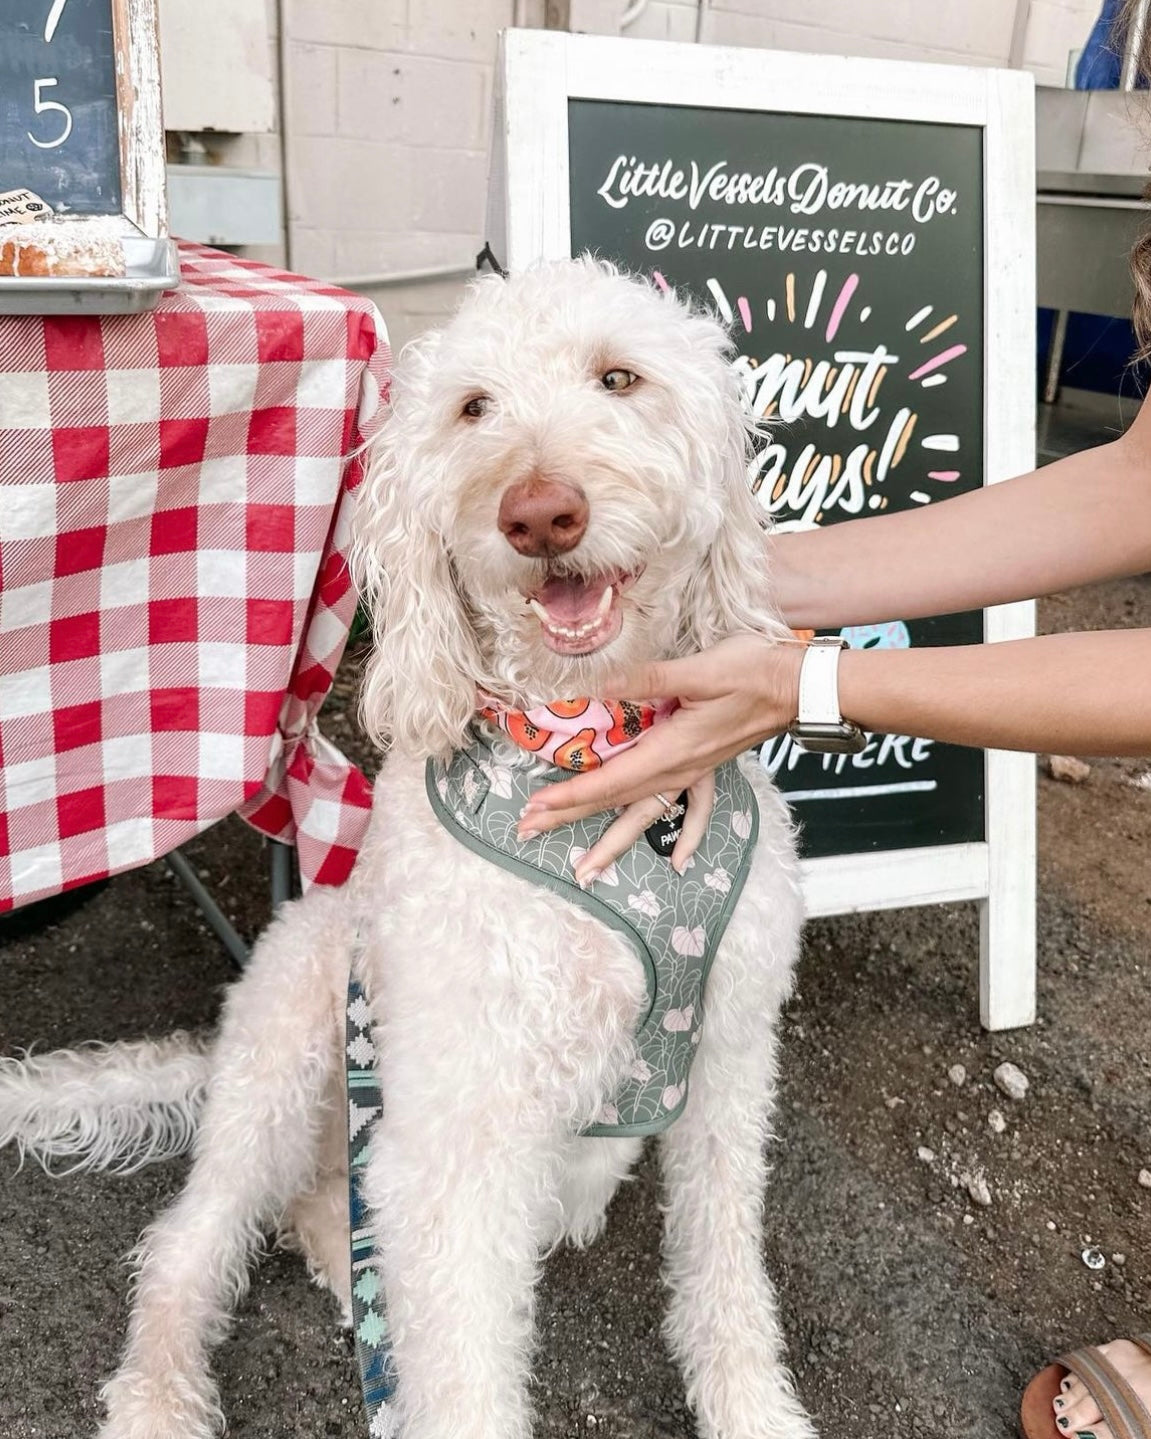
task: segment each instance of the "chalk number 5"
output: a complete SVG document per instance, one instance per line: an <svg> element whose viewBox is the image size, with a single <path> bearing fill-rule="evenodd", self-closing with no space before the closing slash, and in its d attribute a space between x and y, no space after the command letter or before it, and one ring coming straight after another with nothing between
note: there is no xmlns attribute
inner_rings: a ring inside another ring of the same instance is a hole
<svg viewBox="0 0 1151 1439"><path fill-rule="evenodd" d="M67 106L57 101L42 98L42 88L56 86L59 81L55 78L42 78L34 81L34 108L37 115L52 111L59 112L64 118L64 129L56 138L49 140L38 140L30 131L26 132L31 142L39 148L50 149L60 146L68 139L73 127L73 116Z"/></svg>

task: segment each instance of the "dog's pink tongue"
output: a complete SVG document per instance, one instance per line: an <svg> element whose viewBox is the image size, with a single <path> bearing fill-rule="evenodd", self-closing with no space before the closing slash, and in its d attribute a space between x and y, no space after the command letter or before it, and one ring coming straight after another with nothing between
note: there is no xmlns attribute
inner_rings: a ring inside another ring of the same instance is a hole
<svg viewBox="0 0 1151 1439"><path fill-rule="evenodd" d="M556 623L574 627L593 618L604 593L611 581L607 575L587 581L576 579L552 578L533 596L546 609L551 620Z"/></svg>

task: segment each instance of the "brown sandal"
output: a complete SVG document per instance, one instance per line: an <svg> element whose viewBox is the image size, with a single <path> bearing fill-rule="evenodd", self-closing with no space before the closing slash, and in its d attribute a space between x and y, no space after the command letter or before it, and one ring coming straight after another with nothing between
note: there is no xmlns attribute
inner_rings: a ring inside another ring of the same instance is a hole
<svg viewBox="0 0 1151 1439"><path fill-rule="evenodd" d="M1056 1422L1052 1403L1059 1395L1063 1379L1071 1373L1085 1384L1115 1439L1151 1439L1151 1414L1128 1383L1097 1348L1085 1348L1065 1356L1036 1375L1024 1393L1021 1410L1021 1426L1026 1439L1069 1439L1068 1431L1060 1429ZM1132 1341L1151 1356L1151 1333L1133 1337Z"/></svg>

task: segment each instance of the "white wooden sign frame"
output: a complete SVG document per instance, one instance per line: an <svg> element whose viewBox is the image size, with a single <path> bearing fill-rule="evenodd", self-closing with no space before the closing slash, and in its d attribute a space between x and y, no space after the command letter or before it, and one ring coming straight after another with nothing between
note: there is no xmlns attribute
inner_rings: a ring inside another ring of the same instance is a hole
<svg viewBox="0 0 1151 1439"><path fill-rule="evenodd" d="M162 113L157 0L113 0L113 22L117 57L119 122L123 215L144 237L159 239L167 236L166 148Z"/></svg>
<svg viewBox="0 0 1151 1439"><path fill-rule="evenodd" d="M982 128L984 143L984 474L991 484L1034 466L1035 321L1034 98L1030 75L1007 71L607 38L512 29L504 35L498 86L488 229L496 253L511 268L570 254L568 102L572 98L955 124ZM809 917L956 901L977 901L981 910L980 1011L983 1024L991 1030L1022 1026L1034 1021L1036 986L1035 889L1035 761L1029 754L986 752L986 842L848 855L804 861L804 889ZM1027 602L985 610L985 638L990 643L1034 634L1034 604Z"/></svg>

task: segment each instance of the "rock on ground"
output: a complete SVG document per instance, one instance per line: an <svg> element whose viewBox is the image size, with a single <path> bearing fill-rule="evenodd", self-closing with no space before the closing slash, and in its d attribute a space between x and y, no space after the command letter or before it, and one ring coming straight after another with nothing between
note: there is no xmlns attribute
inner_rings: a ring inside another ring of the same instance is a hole
<svg viewBox="0 0 1151 1439"><path fill-rule="evenodd" d="M1048 769L1054 779L1073 784L1083 784L1091 775L1091 765L1075 757L1058 755L1051 755L1048 759Z"/></svg>
<svg viewBox="0 0 1151 1439"><path fill-rule="evenodd" d="M995 1069L993 1077L1000 1090L1013 1100L1020 1101L1026 1097L1030 1082L1026 1075L1012 1062L1004 1062Z"/></svg>

